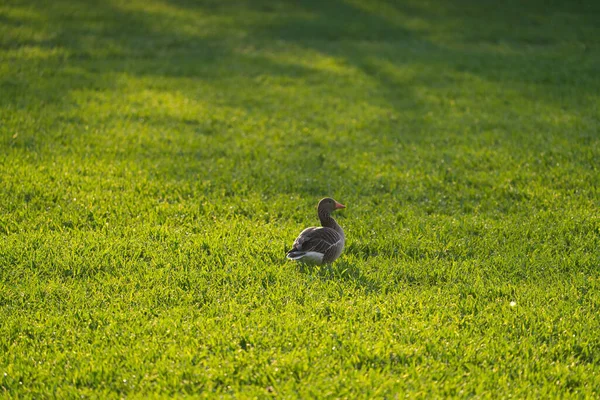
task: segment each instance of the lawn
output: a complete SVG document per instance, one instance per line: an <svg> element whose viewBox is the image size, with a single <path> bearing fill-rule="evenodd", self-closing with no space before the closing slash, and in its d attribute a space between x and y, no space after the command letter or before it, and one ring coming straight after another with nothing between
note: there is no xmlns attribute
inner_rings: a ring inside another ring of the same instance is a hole
<svg viewBox="0 0 600 400"><path fill-rule="evenodd" d="M368 0L205 0L11 0L0 3L0 398L234 397L239 398L437 398L442 397L599 398L600 390L600 1ZM299 230L318 223L315 204L327 195L348 206L335 214L348 239L344 255L331 266L304 268L284 258Z"/></svg>

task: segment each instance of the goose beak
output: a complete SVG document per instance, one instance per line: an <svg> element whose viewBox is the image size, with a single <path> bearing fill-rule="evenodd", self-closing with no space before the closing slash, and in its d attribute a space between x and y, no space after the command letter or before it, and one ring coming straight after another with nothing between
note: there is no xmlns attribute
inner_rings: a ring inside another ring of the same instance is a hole
<svg viewBox="0 0 600 400"><path fill-rule="evenodd" d="M341 209L346 208L345 206L341 204L336 202L335 207L335 209Z"/></svg>

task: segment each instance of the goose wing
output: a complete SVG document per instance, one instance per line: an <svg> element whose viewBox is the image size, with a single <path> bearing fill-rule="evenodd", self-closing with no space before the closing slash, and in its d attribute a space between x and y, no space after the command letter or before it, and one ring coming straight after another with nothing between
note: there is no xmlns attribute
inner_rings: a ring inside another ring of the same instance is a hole
<svg viewBox="0 0 600 400"><path fill-rule="evenodd" d="M291 251L314 252L320 253L324 255L328 254L332 249L343 241L343 239L340 234L331 228L323 227L311 227L302 231L295 241Z"/></svg>

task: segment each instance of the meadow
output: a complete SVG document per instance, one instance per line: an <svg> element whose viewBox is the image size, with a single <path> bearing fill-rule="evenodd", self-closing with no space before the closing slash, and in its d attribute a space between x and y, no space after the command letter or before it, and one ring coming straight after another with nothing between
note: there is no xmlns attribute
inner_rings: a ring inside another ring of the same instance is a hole
<svg viewBox="0 0 600 400"><path fill-rule="evenodd" d="M7 398L447 398L600 398L600 1L355 0L131 0L10 0L0 3L0 397ZM348 206L334 215L348 236L344 255L331 266L304 268L284 258L299 230L317 224L316 203L327 195Z"/></svg>

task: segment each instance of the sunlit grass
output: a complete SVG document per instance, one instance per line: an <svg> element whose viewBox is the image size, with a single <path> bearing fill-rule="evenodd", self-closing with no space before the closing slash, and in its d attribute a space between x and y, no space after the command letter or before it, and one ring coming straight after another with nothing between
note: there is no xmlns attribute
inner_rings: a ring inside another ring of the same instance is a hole
<svg viewBox="0 0 600 400"><path fill-rule="evenodd" d="M203 1L65 2L13 2L0 6L0 391L10 397L216 396L309 398L440 397L598 397L600 389L600 296L599 143L600 71L598 9L596 3L349 1ZM349 241L344 254L333 266L311 269L286 261L284 255L301 229L317 223L315 205L323 196L332 196L349 207L336 215Z"/></svg>

